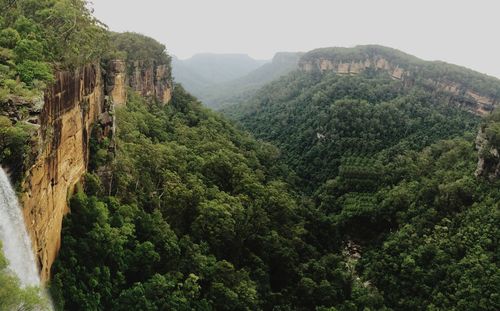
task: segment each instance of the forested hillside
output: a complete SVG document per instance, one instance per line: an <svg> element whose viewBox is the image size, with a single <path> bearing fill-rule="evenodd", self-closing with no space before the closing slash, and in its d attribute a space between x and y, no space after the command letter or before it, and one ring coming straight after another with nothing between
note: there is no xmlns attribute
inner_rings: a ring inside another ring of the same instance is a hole
<svg viewBox="0 0 500 311"><path fill-rule="evenodd" d="M420 60L396 50L380 47L318 49L304 55L288 54L236 81L214 99L214 105L241 102L223 110L224 116L207 108L179 84L171 84L171 60L163 44L138 33L111 33L95 18L84 0L0 0L0 164L11 168L16 182L21 183L36 154L47 155L40 161L52 168L42 174L48 184L40 194L64 184L64 170L74 166L73 158L58 166L64 152L81 152L83 179L73 188L64 188L70 211L64 219L60 249L47 283L55 310L271 310L275 311L458 310L500 310L499 238L500 234L500 112L469 108L476 103L492 108L500 95L500 81L458 66ZM35 288L22 288L0 252L0 309L37 310L47 305ZM42 124L39 115L46 102L43 95L63 69L69 85L54 96L55 104L43 119L57 118L59 129L49 122ZM58 149L61 140L78 135L83 138L68 151ZM52 206L42 200L26 214L41 214ZM86 75L72 77L78 67L91 64L92 80ZM126 91L117 105L111 91L117 85ZM220 81L234 78L234 72L222 70L215 74ZM40 235L57 225L49 221L33 235ZM47 239L34 248L35 253L47 253ZM89 118L90 96L100 113ZM386 63L365 61L377 53ZM253 61L241 70L248 72L257 67ZM74 111L73 118L64 119L63 110ZM393 60L398 74L387 72ZM27 190L42 186L37 178ZM199 79L187 72L188 78ZM61 131L73 127L73 132Z"/></svg>
<svg viewBox="0 0 500 311"><path fill-rule="evenodd" d="M270 309L277 306L307 309L313 304L322 305L315 297L309 302L301 301L306 289L295 285L303 278L315 278L318 269L328 269L317 275L323 282L323 290L330 292L330 297L321 297L326 305L383 305L376 289L364 288L345 267L347 259L338 252L340 241L326 241L314 229L320 218L285 181L292 174L277 161L278 151L272 146L257 142L220 117L206 110L178 86L171 104L166 107L157 106L131 94L127 107L117 111L118 131L116 157L111 156L107 139L93 142L94 157L90 165L95 168L109 165L113 175L110 183L102 183L97 170L87 176L85 186L71 201L72 212L64 226L62 249L54 270L52 294L59 307L70 310L108 309L117 310L237 310ZM354 296L350 293L354 288L358 293Z"/></svg>
<svg viewBox="0 0 500 311"><path fill-rule="evenodd" d="M354 76L344 76L331 73L307 73L298 71L265 87L251 100L239 106L229 107L223 112L240 122L258 138L274 143L281 149L285 160L303 180L305 188L315 189L327 180L339 175L341 167L348 167L351 160L356 161L366 159L366 168L374 174L374 181L384 176L382 165L407 150L419 150L439 140L461 136L467 133L475 135L479 121L478 117L447 104L447 98L442 94L427 91L419 86L409 89L403 88L402 82L393 80L384 72L367 72Z"/></svg>
<svg viewBox="0 0 500 311"><path fill-rule="evenodd" d="M355 76L296 72L262 89L255 99L232 111L258 137L275 143L280 149L253 139L219 116L201 107L200 103L177 86L171 104L165 107L130 94L127 106L117 111L118 133L115 152L108 139L93 140L92 173L87 175L85 185L71 201L72 214L66 220L60 257L54 269L52 292L58 306L73 310L96 309L137 310L364 310L496 310L499 305L498 250L500 193L498 184L474 176L477 159L473 141L481 119L449 105L444 95L418 87L407 89L381 72L368 72Z"/></svg>
<svg viewBox="0 0 500 311"><path fill-rule="evenodd" d="M251 100L223 111L259 138L274 144L281 149L281 159L298 175L295 183L302 192L311 195L316 211L322 216L324 236L348 245L343 254L355 264L354 270L369 288L375 288L381 293L385 307L397 310L496 310L500 304L500 283L498 262L499 200L498 180L490 178L493 182L475 176L477 157L474 143L481 119L453 105L448 94L425 83L418 83L419 76L413 76L416 82L410 88L402 81L393 79L383 70L367 70L355 75L342 75L326 71L296 72L266 86ZM482 129L487 142L483 150L486 175L496 172L495 144L496 122L489 121ZM491 82L492 78L468 75L470 71L448 65L462 79L468 83L478 79ZM349 63L349 51L343 50L341 55ZM322 284L309 281L314 289Z"/></svg>

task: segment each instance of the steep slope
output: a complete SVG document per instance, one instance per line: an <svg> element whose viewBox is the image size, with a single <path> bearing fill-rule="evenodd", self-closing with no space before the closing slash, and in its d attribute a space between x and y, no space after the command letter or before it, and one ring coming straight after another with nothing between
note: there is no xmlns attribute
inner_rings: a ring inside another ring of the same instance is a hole
<svg viewBox="0 0 500 311"><path fill-rule="evenodd" d="M474 141L481 118L498 104L499 81L463 68L441 63L428 63L391 49L371 45L352 49L321 49L302 56L298 70L267 86L246 104L226 110L259 138L274 142L281 149L257 140L221 116L202 107L201 103L171 81L170 58L161 43L136 33L115 34L107 32L91 15L84 0L1 1L0 38L0 163L11 169L24 203L24 212L44 278L51 278L51 290L57 309L75 310L499 310L500 269L498 265L500 226L500 188L498 179L498 116L494 114L481 126L476 141L480 151L478 164ZM0 255L0 284L13 282L15 288L1 286L0 306L7 306L17 288L15 281L4 272L5 262ZM62 231L61 251L51 270L51 265L59 246Z"/></svg>
<svg viewBox="0 0 500 311"><path fill-rule="evenodd" d="M496 109L492 114L487 117L485 122L481 126L478 134L476 138L476 148L478 149L479 157L476 172L475 171L476 176L480 176L485 177L492 181L498 180L500 177L500 110Z"/></svg>
<svg viewBox="0 0 500 311"><path fill-rule="evenodd" d="M42 280L47 281L50 268L59 247L63 213L67 212L67 198L73 187L85 170L87 158L88 133L91 126L105 110L103 84L100 67L94 61L98 54L102 53L105 36L104 30L89 13L82 1L61 1L57 3L51 1L44 3L36 3L28 1L1 1L0 21L2 25L0 48L2 52L0 82L0 112L9 119L3 119L1 132L5 134L1 147L0 163L10 170L18 188L23 208L24 217L41 273ZM71 28L67 23L51 23L53 19L64 20L67 15L79 17L73 20Z"/></svg>
<svg viewBox="0 0 500 311"><path fill-rule="evenodd" d="M364 70L356 75L297 71L266 87L240 111L241 121L258 136L276 142L281 150L253 139L220 116L205 109L179 86L175 87L171 104L166 106L133 93L129 94L126 105L116 109L118 129L115 147L110 149L110 141L97 136L91 140L91 174L87 174L85 185L70 201L73 213L66 218L61 255L54 268L53 295L60 308L75 310L97 309L264 310L352 310L361 309L386 310L471 309L496 310L499 268L496 264L500 194L497 185L473 177L477 156L472 145L480 117L456 107L447 92L419 84L408 85L381 70Z"/></svg>
<svg viewBox="0 0 500 311"><path fill-rule="evenodd" d="M323 221L307 199L303 199L287 182L294 174L278 161L279 153L273 146L258 142L220 116L204 108L180 86L175 86L171 103L165 106L130 92L126 105L116 109L117 133L114 148L110 148L110 141L97 136L91 140L91 174L86 174L85 185L71 200L72 213L66 217L61 253L53 270L52 294L58 307L70 310L104 309L117 310L143 309L162 310L258 310L287 309L310 310L312 305L348 307L352 304L380 309L384 305L376 288L364 288L361 281L347 271L347 258L341 255L342 241L338 239L325 240L320 228ZM303 296L312 290L315 294L305 301ZM316 282L321 283L321 289L314 289ZM321 296L321 290L330 294Z"/></svg>
<svg viewBox="0 0 500 311"><path fill-rule="evenodd" d="M262 88L253 99L223 111L260 139L276 144L281 150L282 158L299 177L294 183L313 199L316 214L320 215L324 235L319 240L340 240L345 244L344 254L349 260L353 273L367 281L363 286L379 289L386 307L396 310L471 309L495 310L500 304L496 295L491 296L500 286L498 260L498 225L500 221L497 170L497 116L493 116L482 127L476 143L481 150L479 165L473 143L481 120L477 115L486 115L498 105L499 80L457 66L436 62L426 62L392 49L376 46L363 46L350 49L320 49L303 55L299 65L301 69ZM321 286L311 281L312 294ZM487 175L493 182L473 176ZM309 306L317 306L318 301L311 301ZM485 272L477 275L478 269Z"/></svg>
<svg viewBox="0 0 500 311"><path fill-rule="evenodd" d="M270 310L277 308L308 310L313 306L335 306L347 308L351 305L381 308L383 303L376 289L363 287L362 281L349 273L347 259L341 255L342 241L322 230L325 223L308 202L303 202L286 181L290 172L277 161L278 153L274 147L256 141L245 133L238 130L226 120L202 107L195 99L176 86L171 104L163 107L131 95L126 106L116 110L118 131L116 157L111 157L106 140L98 144L93 155L96 166L111 166L114 175L112 183L101 182L98 170L86 176L86 188L73 197L71 204L72 212L66 220L60 257L54 268L53 297L59 307L70 310L106 309L117 310L142 309L163 310Z"/></svg>
<svg viewBox="0 0 500 311"><path fill-rule="evenodd" d="M385 47L373 45L369 45L352 48L324 48L311 51L302 57L299 65L302 70L307 72L316 71L331 71L340 74L356 74L368 70L380 70L388 72L392 78L402 81L404 85L409 87L417 85L431 89L436 89L448 93L453 104L463 107L479 115L484 115L492 111L495 106L499 104L500 98L499 80L466 68L441 62L432 62L424 61L400 51Z"/></svg>
<svg viewBox="0 0 500 311"><path fill-rule="evenodd" d="M402 143L420 148L439 139L450 137L474 129L478 120L460 111L468 111L481 116L494 109L500 97L500 80L464 68L439 62L427 62L393 49L377 46L360 46L352 49L340 48L320 49L304 54L299 63L300 70L263 88L253 99L238 106L227 108L224 112L239 121L259 138L276 143L286 153L290 163L308 182L321 182L338 173L340 155L354 148L369 149L374 154ZM321 161L323 170L318 174L312 161ZM389 127L384 127L383 120L388 117L396 117ZM378 119L376 128L362 122L372 122L374 112ZM357 118L356 123L346 124L345 116ZM370 144L365 146L359 145L356 141ZM364 141L369 137L373 140L368 142Z"/></svg>

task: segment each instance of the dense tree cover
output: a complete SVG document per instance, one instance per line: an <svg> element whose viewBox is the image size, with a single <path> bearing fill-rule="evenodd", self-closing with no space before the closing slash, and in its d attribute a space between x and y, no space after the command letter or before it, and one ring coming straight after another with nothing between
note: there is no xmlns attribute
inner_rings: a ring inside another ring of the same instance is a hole
<svg viewBox="0 0 500 311"><path fill-rule="evenodd" d="M293 74L264 88L254 100L225 111L258 137L276 144L280 147L284 159L297 174L302 185L309 184L305 192L311 194L317 215L316 226L321 224L324 236L347 244L343 258L350 258L353 271L367 287L374 287L380 294L386 307L396 310L497 310L500 304L500 271L498 264L499 209L500 193L497 184L473 177L478 156L473 143L478 126L478 119L447 105L446 98L431 90L417 88L403 89L399 83L372 71L353 77L299 73ZM494 114L482 127L488 139L495 143L497 118Z"/></svg>
<svg viewBox="0 0 500 311"><path fill-rule="evenodd" d="M47 310L48 302L42 297L38 288L33 287L23 288L20 284L19 279L12 274L8 269L8 263L2 252L2 246L0 242L0 310L13 310L38 311Z"/></svg>
<svg viewBox="0 0 500 311"><path fill-rule="evenodd" d="M158 64L163 64L170 65L171 57L166 53L166 49L164 45L149 37L137 33L129 32L123 33L110 33L110 46L105 55L106 58L117 58L126 60L130 65L135 61L154 62Z"/></svg>
<svg viewBox="0 0 500 311"><path fill-rule="evenodd" d="M476 159L472 143L461 139L456 139L435 144L419 153L407 151L390 165L390 175L393 185L382 189L374 195L376 209L366 210L354 216L370 223L385 222L391 231L378 242L368 245L360 265L366 279L383 292L386 304L398 310L497 310L500 306L500 273L498 248L500 233L500 198L499 183L491 184L473 177Z"/></svg>
<svg viewBox="0 0 500 311"><path fill-rule="evenodd" d="M369 70L357 76L296 72L263 88L252 101L225 111L259 138L276 144L280 149L254 139L222 117L209 111L177 85L171 103L165 106L131 92L126 106L116 110L117 137L102 137L100 128L96 126L91 143L90 173L86 176L84 185L71 200L71 214L65 219L61 252L53 268L52 293L58 309L77 310L323 310L496 310L500 307L498 253L500 187L497 183L474 177L477 155L473 143L480 119L449 105L445 95L417 85L409 89L381 73ZM492 144L497 144L496 115L482 127ZM129 50L137 41L125 39L122 48Z"/></svg>
<svg viewBox="0 0 500 311"><path fill-rule="evenodd" d="M85 193L81 191L71 199L71 213L65 220L62 247L51 284L53 297L59 308L74 310L102 309L111 310L251 310L266 309L289 310L293 309L308 310L317 306L340 306L340 310L351 310L353 305L383 307L382 298L374 288L364 286L346 266L347 260L337 252L331 253L321 245L315 231L316 216L285 181L290 172L277 161L279 153L274 147L256 141L219 116L207 110L177 86L171 104L165 107L150 103L131 92L126 108L117 110L118 131L116 156L109 164L107 140L94 140L93 157L99 156L91 165L97 167L109 166L112 176L103 182L93 174L87 175ZM338 250L340 245L333 240L328 248Z"/></svg>
<svg viewBox="0 0 500 311"><path fill-rule="evenodd" d="M386 163L406 149L418 150L440 139L462 135L465 131L475 131L478 123L478 118L447 105L446 98L417 87L410 89L403 89L401 82L392 80L383 73L367 72L357 76L346 77L333 74L312 74L296 72L263 88L255 98L243 105L226 108L225 113L239 121L259 138L275 143L282 151L287 162L313 191L325 181L341 174L350 174L345 170L351 170L352 165L346 165L350 157L369 159L368 163L356 165L357 169L365 168L374 173L378 169L381 178L384 174L377 162ZM374 175L375 180L380 177Z"/></svg>
<svg viewBox="0 0 500 311"><path fill-rule="evenodd" d="M53 82L53 68L67 68L88 63L97 59L104 49L107 43L105 29L92 15L87 6L87 1L81 0L19 0L15 1L7 0L0 0L0 102L13 95L24 97L30 97L39 96L38 91L43 90L46 84Z"/></svg>
<svg viewBox="0 0 500 311"><path fill-rule="evenodd" d="M51 290L57 309L74 310L458 310L500 310L500 273L498 265L500 184L474 177L476 157L473 142L479 119L448 105L445 96L426 87L403 88L401 83L369 70L357 76L295 72L267 86L248 103L225 111L259 138L277 145L257 141L224 118L205 109L178 85L168 106L129 93L127 106L117 109L117 137L103 137L97 126L91 141L90 172L71 200L71 213L64 220L61 252L52 270ZM136 33L110 34L90 13L85 0L0 0L0 104L15 96L35 98L53 78L53 70L81 65L102 57L169 65L170 59L162 44ZM415 71L416 79L439 78L459 81L466 87L499 97L498 81L455 66L430 63L377 46L333 53L342 60L355 61L377 53ZM24 164L31 128L0 116L0 162L14 168ZM0 310L20 306L27 311L42 303L36 289L20 289L18 281L7 272L5 260L0 251ZM500 118L495 114L481 128L492 150L500 147ZM331 55L331 50L317 50L308 56Z"/></svg>

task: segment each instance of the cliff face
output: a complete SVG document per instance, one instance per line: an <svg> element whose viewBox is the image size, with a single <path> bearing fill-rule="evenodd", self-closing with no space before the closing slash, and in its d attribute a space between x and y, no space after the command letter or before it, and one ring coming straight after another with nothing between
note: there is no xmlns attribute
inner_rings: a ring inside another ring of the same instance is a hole
<svg viewBox="0 0 500 311"><path fill-rule="evenodd" d="M442 92L449 95L449 100L451 104L461 107L477 115L485 115L491 112L495 106L500 105L500 98L474 90L459 81L455 81L451 78L448 78L444 75L438 79L431 78L424 75L418 76L422 69L415 65L410 65L395 61L390 60L383 55L372 54L361 60L358 56L356 60L348 61L345 56L341 59L335 59L335 57L322 56L304 57L299 61L299 69L308 72L318 71L323 72L331 71L338 74L349 75L359 74L367 69L380 70L387 72L391 78L402 81L404 86L410 86L419 83L424 86L433 88L437 91Z"/></svg>
<svg viewBox="0 0 500 311"><path fill-rule="evenodd" d="M127 98L127 66L125 61L121 60L113 60L108 63L107 86L107 92L115 106L122 106L126 104Z"/></svg>
<svg viewBox="0 0 500 311"><path fill-rule="evenodd" d="M32 238L33 244L41 270L41 276L44 281L48 279L50 272L50 268L55 258L60 245L61 228L63 215L68 212L68 195L85 172L88 158L88 143L92 125L103 111L104 93L100 67L96 65L90 65L74 72L59 72L56 76L56 83L46 91L44 105L39 118L40 126L38 134L38 155L33 166L28 169L22 188L24 191L21 199L26 223Z"/></svg>
<svg viewBox="0 0 500 311"><path fill-rule="evenodd" d="M38 108L30 110L29 120L18 120L17 115L13 112L13 121L28 121L39 125L38 132L34 140L38 142L32 146L33 162L24 174L21 199L26 224L31 237L41 273L42 280L47 281L50 277L50 270L60 246L62 221L64 215L68 212L68 200L76 185L86 171L88 162L89 140L93 125L98 122L102 127L104 136L113 130L113 111L115 105L120 106L126 103L128 86L145 96L154 96L161 102L167 104L171 97L171 82L170 73L166 66L144 66L140 62L128 66L124 61L117 60L109 62L104 73L99 65L92 64L71 72L67 71L56 73L56 83L46 90L43 103L37 104ZM134 68L133 74L129 75L129 68Z"/></svg>
<svg viewBox="0 0 500 311"><path fill-rule="evenodd" d="M168 65L157 65L153 62L149 61L135 61L128 64L122 60L114 60L109 63L108 70L107 89L113 103L117 106L121 106L126 103L127 95L127 86L141 95L147 97L154 97L160 102L164 104L169 102L171 98L172 85L171 80L171 73Z"/></svg>
<svg viewBox="0 0 500 311"><path fill-rule="evenodd" d="M475 173L476 177L484 177L492 181L500 178L500 149L498 145L498 137L496 131L500 130L500 123L491 121L482 125L476 138L476 148L478 151L478 161Z"/></svg>

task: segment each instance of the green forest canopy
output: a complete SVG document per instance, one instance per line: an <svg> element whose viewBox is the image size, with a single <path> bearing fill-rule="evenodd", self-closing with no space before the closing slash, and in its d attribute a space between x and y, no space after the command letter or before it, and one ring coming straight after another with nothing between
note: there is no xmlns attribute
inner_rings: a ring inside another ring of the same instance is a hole
<svg viewBox="0 0 500 311"><path fill-rule="evenodd" d="M145 310L390 310L496 310L499 305L498 289L500 285L498 262L499 187L473 176L476 160L472 134L479 122L477 118L440 104L439 99L432 100L420 89L402 95L386 77L324 77L324 85L316 80L304 89L289 81L298 78L292 75L286 78L289 88L282 85L283 94L290 88L302 101L325 86L333 86L334 90L357 90L345 99L325 98L309 107L317 114L324 108L318 103L328 103L326 121L341 115L344 122L324 122L324 141L315 141L318 151L313 153L287 152L299 148L302 136L280 141L281 131L294 128L293 118L307 117L308 110L284 114L289 122L262 120L276 136L271 137L282 149L256 141L223 118L205 109L177 85L171 105L163 107L130 94L127 106L117 111L118 131L116 156L109 155L109 140L92 140L93 168L108 166L113 173L113 181L102 180L93 172L86 177L86 186L71 201L72 213L65 221L62 249L53 271L52 294L59 308L82 310L100 308L118 310L136 309ZM301 154L305 154L313 165L306 166L308 174L321 176L325 168L332 167L331 173L306 186L306 179L296 165L302 163ZM348 137L349 144L339 140L341 154L327 142L336 133L358 133ZM275 114L270 105L259 108L262 117ZM301 76L297 83L310 82L310 77ZM280 97L275 91L269 101ZM287 102L293 112L295 102Z"/></svg>
<svg viewBox="0 0 500 311"><path fill-rule="evenodd" d="M176 84L171 104L164 106L130 92L126 106L116 110L117 137L102 137L101 128L95 126L90 145L90 171L70 203L72 212L64 219L61 252L53 268L50 289L57 309L74 310L406 310L500 310L499 231L500 184L474 177L477 157L473 142L481 119L449 106L443 97L417 85L404 89L399 82L372 71L348 78L329 74L295 72L263 88L251 101L224 111L257 137L253 137L223 117L208 110ZM2 0L0 43L0 95L33 97L51 81L53 69L68 68L114 54L132 60L149 59L165 65L171 61L163 45L138 34L110 34L90 13L82 0L12 1ZM353 51L360 57L377 52L420 69L419 77L456 77L474 89L498 96L498 81L455 67L426 62L380 47L360 47ZM5 126L0 132L2 161L18 161L13 157L26 137L26 130L0 119ZM0 305L12 304L13 298L30 299L5 272L6 261L0 258L0 283ZM493 146L497 146L498 122L493 116L483 127Z"/></svg>

